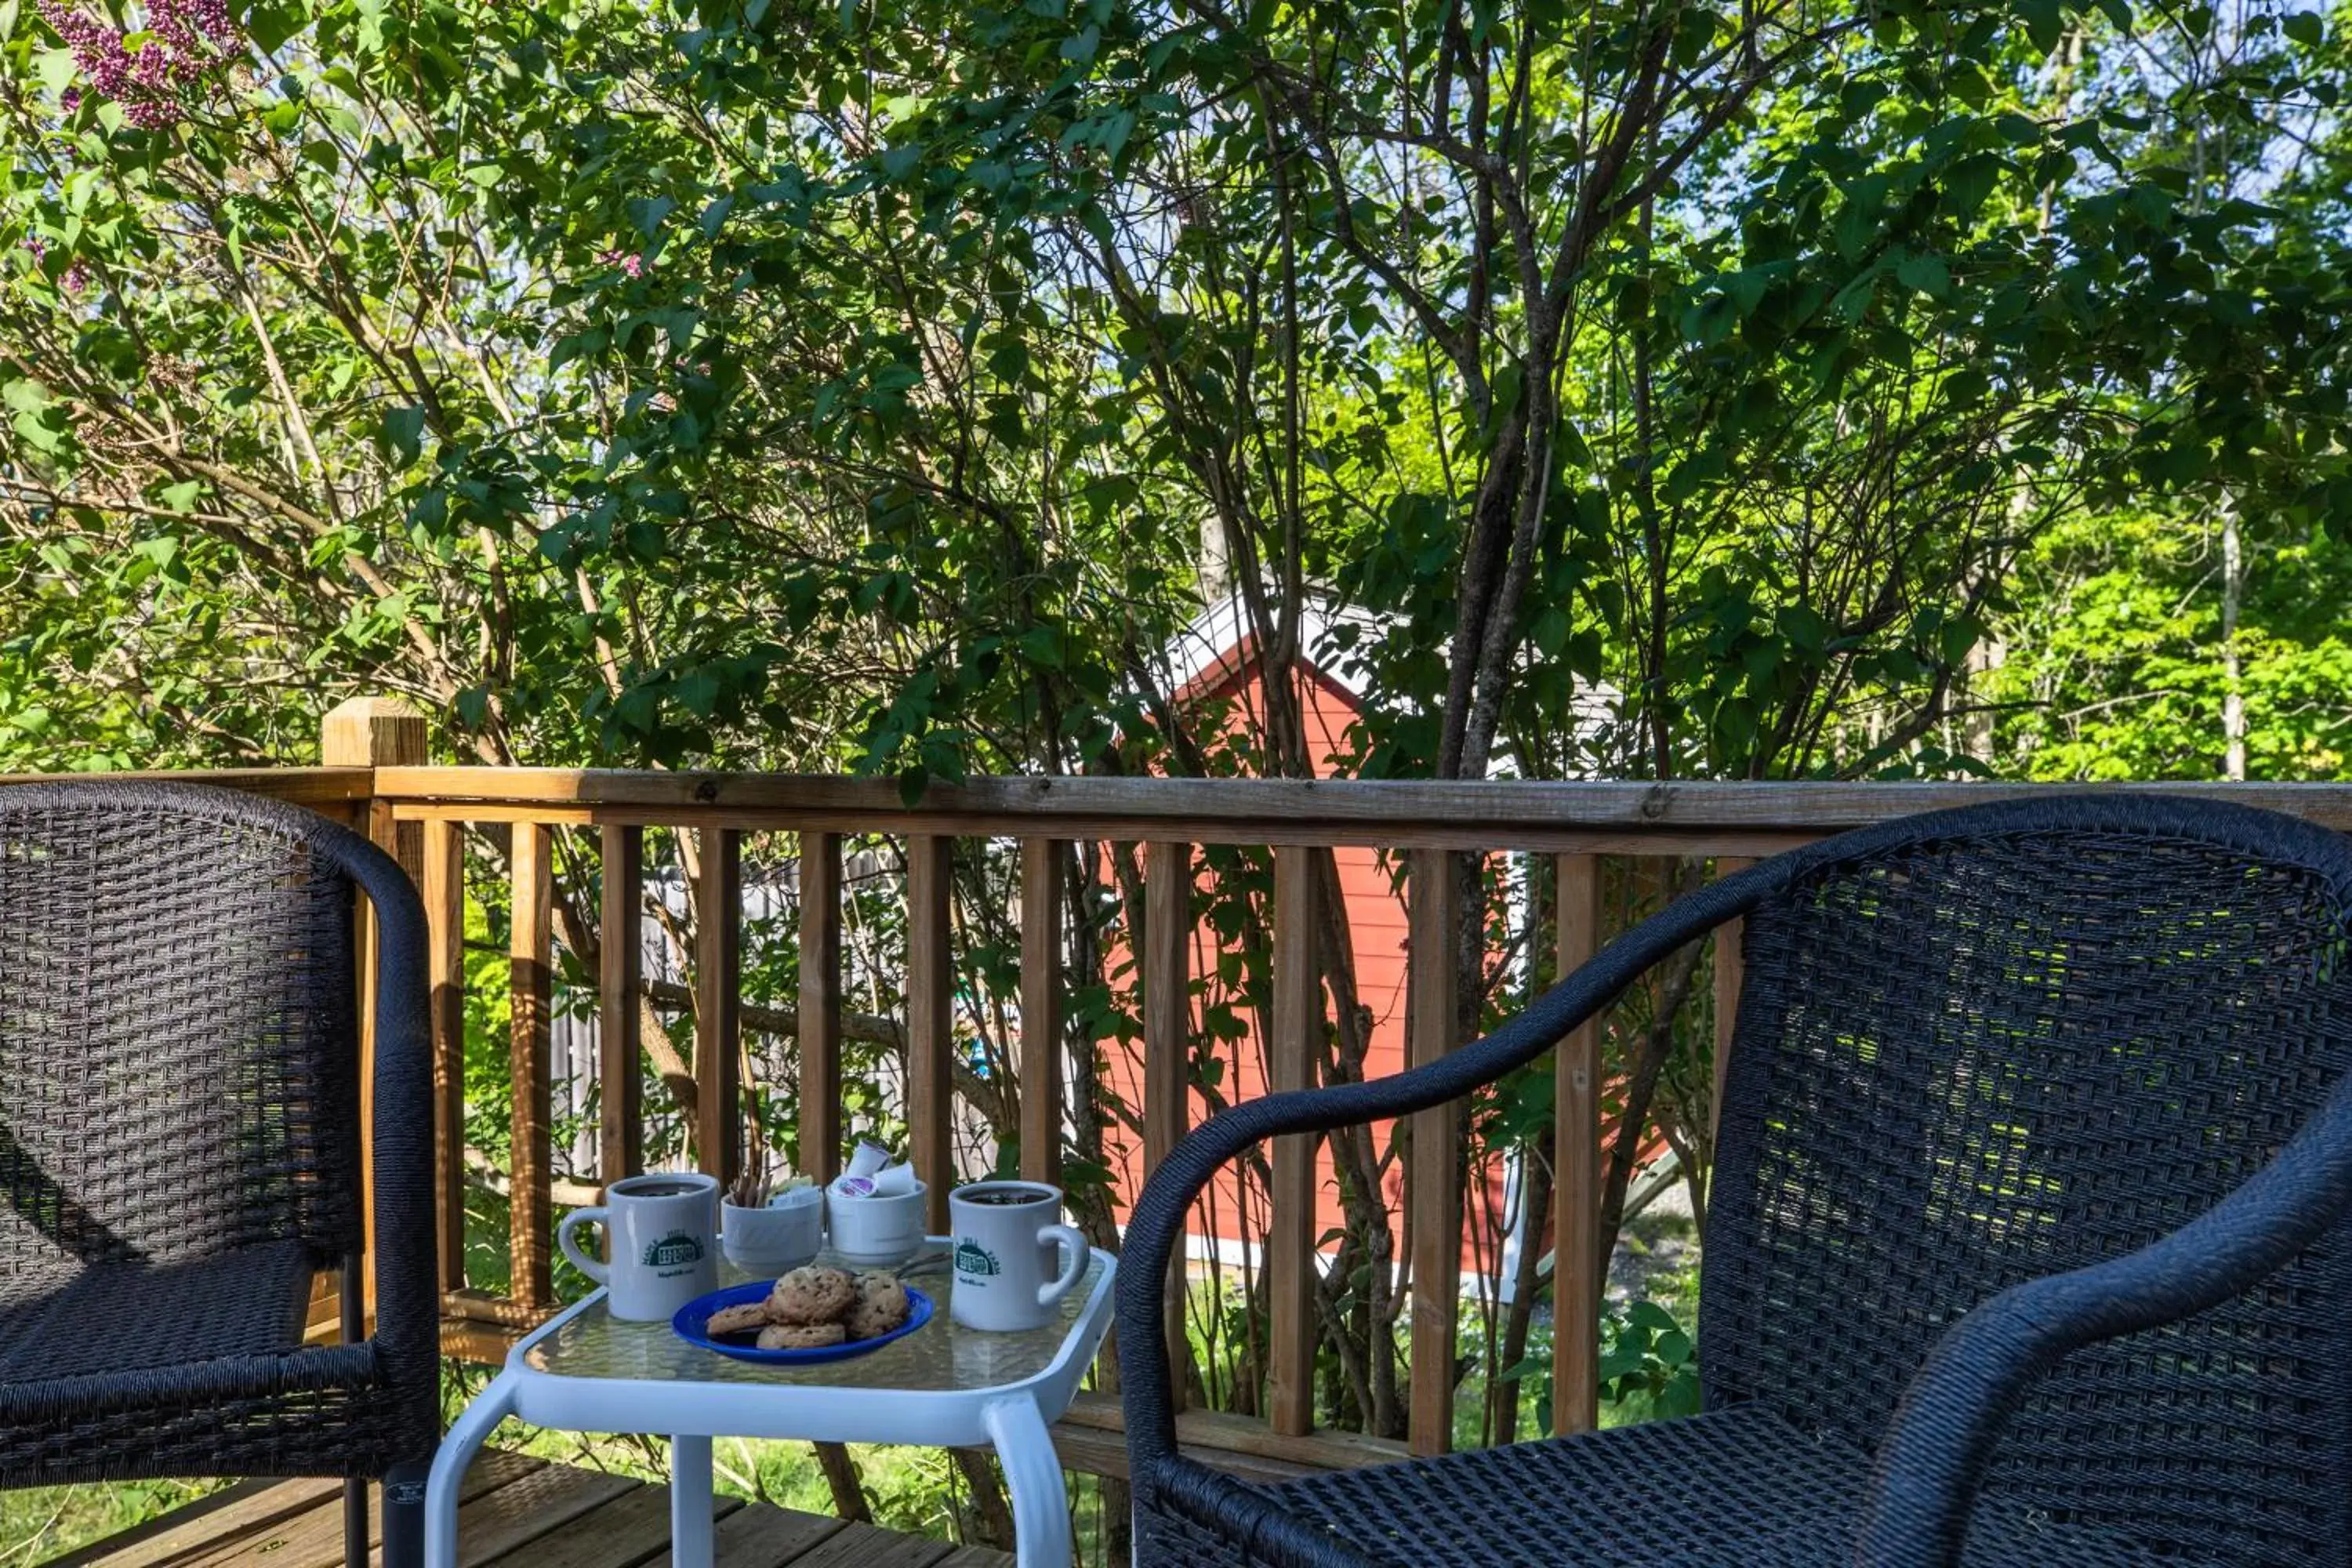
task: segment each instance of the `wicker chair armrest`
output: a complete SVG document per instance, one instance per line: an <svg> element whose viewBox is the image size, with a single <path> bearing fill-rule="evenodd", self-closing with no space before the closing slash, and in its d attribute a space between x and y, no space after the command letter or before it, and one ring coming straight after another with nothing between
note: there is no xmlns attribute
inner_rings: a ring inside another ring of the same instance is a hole
<svg viewBox="0 0 2352 1568"><path fill-rule="evenodd" d="M2095 1342L2174 1322L2221 1304L2281 1268L2352 1213L2352 1080L2346 1081L2265 1168L2206 1213L2162 1239L2123 1258L2014 1286L1978 1306L1945 1333L1910 1384L1881 1442L1855 1562L1864 1568L1958 1568L1974 1499L2005 1422L2032 1384L2070 1352Z"/></svg>
<svg viewBox="0 0 2352 1568"><path fill-rule="evenodd" d="M1157 1511L1181 1519L1240 1549L1255 1568L1399 1568L1391 1562L1367 1555L1353 1543L1310 1524L1260 1490L1182 1456L1170 1455L1136 1478L1145 1482Z"/></svg>
<svg viewBox="0 0 2352 1568"><path fill-rule="evenodd" d="M1262 1096L1231 1108L1202 1124L1179 1143L1139 1194L1125 1232L1118 1286L1118 1353L1131 1463L1139 1481L1177 1452L1170 1358L1160 1313L1166 1272L1190 1208L1221 1166L1254 1144L1279 1135L1320 1131L1401 1117L1456 1100L1532 1060L1605 1007L1636 978L1676 950L1748 910L1787 877L1784 866L1768 862L1690 894L1623 934L1496 1031L1434 1061L1390 1077ZM1202 1469L1196 1489L1213 1486L1243 1490L1240 1483Z"/></svg>
<svg viewBox="0 0 2352 1568"><path fill-rule="evenodd" d="M375 846L353 836L338 836L330 849L365 895L373 910L376 935L373 1100L370 1139L374 1227L375 1346L393 1382L434 1386L438 1376L439 1309L435 1231L433 1071L428 1008L428 930L421 900L405 873Z"/></svg>

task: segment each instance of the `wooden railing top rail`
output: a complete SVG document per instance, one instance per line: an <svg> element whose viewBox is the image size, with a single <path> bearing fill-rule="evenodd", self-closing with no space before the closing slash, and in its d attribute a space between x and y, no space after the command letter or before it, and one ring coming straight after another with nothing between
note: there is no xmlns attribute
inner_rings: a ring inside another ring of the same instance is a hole
<svg viewBox="0 0 2352 1568"><path fill-rule="evenodd" d="M1091 837L1118 840L1551 849L1633 853L1753 853L1909 814L2000 798L2108 790L2214 796L2293 815L2352 832L2352 784L2137 783L2107 784L1977 783L1474 781L1458 782L993 776L933 785L909 807L895 781L835 775L468 766L347 766L0 774L0 784L155 780L215 784L302 804L386 803L399 818L778 826L828 831L912 831L964 836Z"/></svg>
<svg viewBox="0 0 2352 1568"><path fill-rule="evenodd" d="M361 766L346 767L277 767L213 770L163 770L110 773L0 773L0 784L17 785L49 783L154 782L208 784L307 805L345 804L366 800L373 796L375 769Z"/></svg>
<svg viewBox="0 0 2352 1568"><path fill-rule="evenodd" d="M374 773L375 795L403 818L786 827L837 832L908 831L949 835L1237 843L1578 850L1582 852L1759 854L1892 817L1991 799L2105 789L2219 795L2352 830L2352 785L2179 784L2083 784L1778 782L1757 783L1455 782L995 776L933 785L909 807L895 781L828 775L472 767L383 767Z"/></svg>

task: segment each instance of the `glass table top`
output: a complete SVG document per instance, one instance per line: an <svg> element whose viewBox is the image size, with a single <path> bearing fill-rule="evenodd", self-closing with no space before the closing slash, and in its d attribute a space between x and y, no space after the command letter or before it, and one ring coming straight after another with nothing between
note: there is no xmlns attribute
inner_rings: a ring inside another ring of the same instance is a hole
<svg viewBox="0 0 2352 1568"><path fill-rule="evenodd" d="M1108 1265L1101 1254L1094 1255L1082 1279L1057 1303L1055 1318L1041 1329L1009 1333L971 1330L953 1322L950 1309L953 1274L940 1247L902 1274L906 1284L931 1297L936 1313L926 1326L866 1355L817 1364L777 1365L742 1362L688 1343L677 1336L668 1323L614 1320L602 1297L572 1316L522 1352L522 1365L531 1373L552 1377L822 1388L857 1388L970 1393L1024 1382L1045 1372L1083 1318ZM722 1262L720 1284L725 1287L756 1278ZM828 1250L817 1261L844 1268Z"/></svg>

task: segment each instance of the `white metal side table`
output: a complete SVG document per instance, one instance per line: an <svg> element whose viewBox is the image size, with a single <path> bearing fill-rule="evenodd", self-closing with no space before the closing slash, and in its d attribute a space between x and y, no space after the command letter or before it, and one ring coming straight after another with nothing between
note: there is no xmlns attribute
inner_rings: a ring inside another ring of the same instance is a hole
<svg viewBox="0 0 2352 1568"><path fill-rule="evenodd" d="M676 1568L709 1568L712 1562L712 1438L723 1436L949 1447L993 1446L1004 1468L1015 1522L1018 1568L1069 1568L1066 1490L1048 1426L1066 1413L1110 1324L1115 1258L1097 1249L1085 1279L1061 1300L1055 1319L1040 1330L1012 1333L975 1331L954 1323L950 1310L951 1270L922 1271L908 1281L934 1298L936 1315L925 1327L864 1357L791 1368L737 1361L679 1341L667 1323L614 1320L600 1289L535 1331L510 1352L503 1370L452 1426L432 1465L426 1500L426 1568L456 1568L459 1482L492 1430L509 1415L540 1426L586 1432L639 1432L670 1437L673 1560ZM722 1283L748 1278L722 1267Z"/></svg>

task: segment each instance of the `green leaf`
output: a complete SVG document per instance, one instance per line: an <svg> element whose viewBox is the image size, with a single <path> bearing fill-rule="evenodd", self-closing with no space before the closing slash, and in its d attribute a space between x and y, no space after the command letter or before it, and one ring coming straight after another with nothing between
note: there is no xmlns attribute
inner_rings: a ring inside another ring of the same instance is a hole
<svg viewBox="0 0 2352 1568"><path fill-rule="evenodd" d="M420 405L407 405L388 410L383 417L382 442L391 455L396 470L404 470L415 463L421 456L421 440L425 419L425 409Z"/></svg>
<svg viewBox="0 0 2352 1568"><path fill-rule="evenodd" d="M2281 28L2291 40L2306 47L2316 47L2321 42L2325 32L2321 16L2315 12L2293 12L2281 18ZM5 28L0 28L0 37L5 37Z"/></svg>
<svg viewBox="0 0 2352 1568"><path fill-rule="evenodd" d="M2029 39L2039 52L2046 56L2056 48L2063 31L2063 18L2060 0L2014 0L2014 10L2025 25Z"/></svg>
<svg viewBox="0 0 2352 1568"><path fill-rule="evenodd" d="M266 55L274 54L308 24L304 9L299 5L259 4L252 6L244 14L244 25L254 44Z"/></svg>
<svg viewBox="0 0 2352 1568"><path fill-rule="evenodd" d="M19 412L11 423L19 437L38 451L53 455L62 451L64 445L64 433L42 415L31 412Z"/></svg>
<svg viewBox="0 0 2352 1568"><path fill-rule="evenodd" d="M1679 1326L1673 1315L1655 1302L1643 1299L1633 1301L1627 1309L1626 1321L1630 1325L1657 1332L1678 1331Z"/></svg>
<svg viewBox="0 0 2352 1568"><path fill-rule="evenodd" d="M630 223L642 234L649 238L655 236L660 225L676 207L676 202L668 195L632 198L625 205Z"/></svg>
<svg viewBox="0 0 2352 1568"><path fill-rule="evenodd" d="M573 360L602 353L608 343L608 334L603 328L568 334L558 340L550 352L548 368L550 374Z"/></svg>
<svg viewBox="0 0 2352 1568"><path fill-rule="evenodd" d="M26 378L8 382L0 385L0 403L19 413L37 414L49 405L53 400L47 386L37 379Z"/></svg>
<svg viewBox="0 0 2352 1568"><path fill-rule="evenodd" d="M1915 253L1905 256L1896 265L1896 278L1908 289L1940 300L1949 292L1951 281L1948 267L1943 258L1937 255Z"/></svg>

